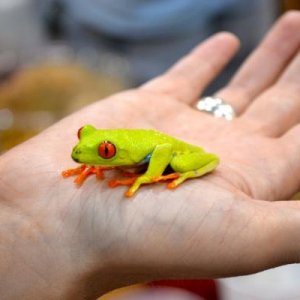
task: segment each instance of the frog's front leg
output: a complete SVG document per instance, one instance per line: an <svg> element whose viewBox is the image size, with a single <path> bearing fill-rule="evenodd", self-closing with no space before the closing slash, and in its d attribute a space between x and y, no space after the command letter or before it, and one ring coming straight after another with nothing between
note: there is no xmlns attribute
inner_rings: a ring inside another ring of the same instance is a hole
<svg viewBox="0 0 300 300"><path fill-rule="evenodd" d="M112 167L92 166L88 166L84 164L76 168L66 170L62 172L62 176L65 178L77 175L77 176L74 181L79 187L84 181L85 181L87 177L93 174L95 174L98 180L99 179L104 179L104 171L111 170L115 168L116 167Z"/></svg>
<svg viewBox="0 0 300 300"><path fill-rule="evenodd" d="M151 155L147 171L142 175L137 178L129 189L125 194L125 196L130 197L139 189L140 185L149 183L156 182L162 179L162 174L170 162L172 158L172 144L162 144L156 146Z"/></svg>

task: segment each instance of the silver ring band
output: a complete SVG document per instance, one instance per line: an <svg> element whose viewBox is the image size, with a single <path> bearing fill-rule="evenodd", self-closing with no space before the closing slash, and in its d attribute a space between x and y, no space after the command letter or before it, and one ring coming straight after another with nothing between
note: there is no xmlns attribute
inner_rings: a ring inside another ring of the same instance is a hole
<svg viewBox="0 0 300 300"><path fill-rule="evenodd" d="M218 118L223 118L229 121L233 119L236 115L234 110L232 106L231 105L226 103L223 99L216 97L211 96L207 96L200 99L198 101L195 105L195 108L199 110L200 111L208 113Z"/></svg>

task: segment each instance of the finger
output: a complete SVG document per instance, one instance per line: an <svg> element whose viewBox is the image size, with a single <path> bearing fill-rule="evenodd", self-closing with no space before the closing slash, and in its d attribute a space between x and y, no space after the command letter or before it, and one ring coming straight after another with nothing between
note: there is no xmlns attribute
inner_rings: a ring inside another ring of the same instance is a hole
<svg viewBox="0 0 300 300"><path fill-rule="evenodd" d="M195 101L208 84L215 78L234 55L239 47L239 43L236 37L229 33L219 33L208 39L197 47L185 57L183 58L168 71L161 76L143 85L142 88L171 95L187 103L191 103Z"/></svg>
<svg viewBox="0 0 300 300"><path fill-rule="evenodd" d="M300 121L300 50L298 54L275 85L261 96L256 99L245 112L242 116L243 119L254 120L253 124L254 124L256 130L260 131L269 136L279 136L285 132Z"/></svg>
<svg viewBox="0 0 300 300"><path fill-rule="evenodd" d="M238 72L227 86L216 94L217 96L222 98L232 105L238 114L240 114L244 111L257 95L261 93L273 83L279 76L291 59L297 52L299 48L300 38L299 30L300 26L300 12L289 12L279 19L273 28L260 45L246 61Z"/></svg>

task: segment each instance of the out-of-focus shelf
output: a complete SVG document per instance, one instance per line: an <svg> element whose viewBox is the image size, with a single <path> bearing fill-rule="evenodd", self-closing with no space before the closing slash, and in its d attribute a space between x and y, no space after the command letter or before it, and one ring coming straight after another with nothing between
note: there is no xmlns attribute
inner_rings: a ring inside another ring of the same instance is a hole
<svg viewBox="0 0 300 300"><path fill-rule="evenodd" d="M78 109L88 104L105 97L124 88L122 81L118 78L114 78L96 71L92 71L80 64L64 63L60 64L38 64L18 71L9 79L4 82L0 85L0 152L4 151L36 134L60 119Z"/></svg>

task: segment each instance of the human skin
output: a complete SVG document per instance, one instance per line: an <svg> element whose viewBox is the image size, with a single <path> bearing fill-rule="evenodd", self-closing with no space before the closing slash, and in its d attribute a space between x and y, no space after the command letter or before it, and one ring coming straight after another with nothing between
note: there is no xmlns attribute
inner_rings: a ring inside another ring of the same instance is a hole
<svg viewBox="0 0 300 300"><path fill-rule="evenodd" d="M170 278L213 278L252 273L272 267L300 261L300 202L287 200L300 188L300 37L300 12L290 12L281 18L224 89L217 93L236 109L238 117L230 122L197 111L192 106L206 86L213 80L239 48L239 41L229 33L220 33L204 42L163 75L138 88L120 93L95 103L69 116L35 137L9 151L0 157L0 299L93 299L112 289L139 282ZM175 190L167 190L164 183L142 187L133 199L127 201L123 195L125 188L109 189L107 184L90 177L81 188L76 188L71 180L65 180L60 175L61 171L76 165L70 158L72 146L77 143L76 131L87 122L98 128L154 128L205 148L221 157L221 164L214 172L202 178L187 181Z"/></svg>

